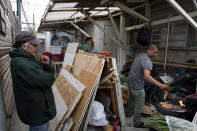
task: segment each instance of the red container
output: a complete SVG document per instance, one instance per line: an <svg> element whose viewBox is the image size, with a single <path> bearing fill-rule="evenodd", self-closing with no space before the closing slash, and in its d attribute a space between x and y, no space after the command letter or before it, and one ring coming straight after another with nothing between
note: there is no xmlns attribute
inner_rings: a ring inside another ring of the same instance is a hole
<svg viewBox="0 0 197 131"><path fill-rule="evenodd" d="M100 54L108 56L112 55L112 52L108 51L103 51L105 52L101 52Z"/></svg>
<svg viewBox="0 0 197 131"><path fill-rule="evenodd" d="M61 54L52 54L52 61L57 62L63 61L63 55Z"/></svg>

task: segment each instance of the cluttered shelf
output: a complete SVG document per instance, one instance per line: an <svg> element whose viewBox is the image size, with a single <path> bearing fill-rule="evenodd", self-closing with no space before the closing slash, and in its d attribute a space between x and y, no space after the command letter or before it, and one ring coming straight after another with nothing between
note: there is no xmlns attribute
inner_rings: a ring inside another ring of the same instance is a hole
<svg viewBox="0 0 197 131"><path fill-rule="evenodd" d="M186 64L178 63L167 62L166 65L167 66L176 67L183 68L196 69L197 69L197 65ZM164 62L160 61L157 61L153 60L152 63L156 65L164 65ZM129 60L130 62L134 61L134 57L130 57Z"/></svg>

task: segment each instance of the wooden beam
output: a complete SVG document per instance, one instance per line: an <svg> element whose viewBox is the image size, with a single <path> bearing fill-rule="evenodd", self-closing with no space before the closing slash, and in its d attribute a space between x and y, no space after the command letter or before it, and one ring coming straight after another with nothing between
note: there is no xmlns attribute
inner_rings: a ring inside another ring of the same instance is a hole
<svg viewBox="0 0 197 131"><path fill-rule="evenodd" d="M135 10L143 7L147 4L142 4L140 5L132 8L130 9ZM112 15L112 17L120 16L122 14L119 12L117 13Z"/></svg>
<svg viewBox="0 0 197 131"><path fill-rule="evenodd" d="M89 11L91 9L87 9L75 8L66 8L68 9L55 10L51 10L47 12L60 12L73 11ZM107 11L107 9L93 9L90 11Z"/></svg>
<svg viewBox="0 0 197 131"><path fill-rule="evenodd" d="M98 2L101 0L53 0L53 3L70 3L77 2L90 3ZM124 2L137 3L142 3L147 1L145 0L116 0L120 2Z"/></svg>
<svg viewBox="0 0 197 131"><path fill-rule="evenodd" d="M72 14L69 18L70 19L80 11L76 11L76 12Z"/></svg>
<svg viewBox="0 0 197 131"><path fill-rule="evenodd" d="M92 19L93 18L89 16L85 13L83 13L89 20L90 21L94 24L101 30L113 41L120 47L124 49L126 48L117 40L109 33L104 30L97 22Z"/></svg>
<svg viewBox="0 0 197 131"><path fill-rule="evenodd" d="M175 0L167 0L168 3L178 12L186 19L195 30L197 30L197 24L195 20L180 6Z"/></svg>
<svg viewBox="0 0 197 131"><path fill-rule="evenodd" d="M117 7L118 7L123 11L131 15L131 16L135 16L134 17L143 21L144 21L148 22L149 20L149 19L140 14L132 9L131 9L124 5L118 2L116 2L113 4Z"/></svg>
<svg viewBox="0 0 197 131"><path fill-rule="evenodd" d="M90 3L94 2L98 2L100 0L93 0L95 1L91 0L53 0L53 3L70 3L79 2L83 2L88 3L86 2Z"/></svg>
<svg viewBox="0 0 197 131"><path fill-rule="evenodd" d="M77 29L87 37L90 37L90 35L88 34L78 26L72 22L69 22Z"/></svg>
<svg viewBox="0 0 197 131"><path fill-rule="evenodd" d="M166 19L157 20L152 22L151 25L153 26L157 25L164 24L168 23L168 18L164 18ZM138 24L140 25L129 26L131 27L126 27L126 31L134 30L137 29L141 28L145 26L145 24ZM170 22L173 22L182 20L185 18L181 15L178 16L170 17ZM197 11L189 13L190 16L192 17L196 17L197 15Z"/></svg>
<svg viewBox="0 0 197 131"><path fill-rule="evenodd" d="M45 19L47 17L48 13L48 11L49 11L53 8L55 4L53 3L52 2L51 0L47 6L47 8L46 8L42 17L42 19Z"/></svg>
<svg viewBox="0 0 197 131"><path fill-rule="evenodd" d="M121 42L121 37L116 24L109 10L108 11L109 17L111 21L113 28L116 34L116 35Z"/></svg>
<svg viewBox="0 0 197 131"><path fill-rule="evenodd" d="M168 50L180 51L184 51L195 52L197 51L197 48L168 48ZM132 48L136 48L145 49L147 48L142 46L138 46L136 47L130 47ZM159 50L165 50L165 48L163 47L158 47Z"/></svg>
<svg viewBox="0 0 197 131"><path fill-rule="evenodd" d="M172 67L176 67L189 69L193 69L197 70L197 65L191 65L187 64L175 63L168 62L167 61L166 66ZM163 67L164 63L160 61L154 61L153 59L152 63L156 65L162 65ZM130 62L134 61L134 58L133 57L128 59L130 60L128 61L132 61Z"/></svg>

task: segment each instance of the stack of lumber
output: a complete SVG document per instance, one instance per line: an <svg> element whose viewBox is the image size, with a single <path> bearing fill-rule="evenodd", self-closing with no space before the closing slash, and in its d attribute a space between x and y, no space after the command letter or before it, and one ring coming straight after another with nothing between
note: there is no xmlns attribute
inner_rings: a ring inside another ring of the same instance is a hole
<svg viewBox="0 0 197 131"><path fill-rule="evenodd" d="M107 82L113 85L116 90L114 94L118 93L116 98L117 104L117 109L120 109L119 113L122 113L123 105L119 99L123 97L118 95L121 94L118 86L115 85L119 83L117 72L117 67L111 69L112 63L112 58L103 58L95 54L87 53L80 51L77 52L78 43L69 43L65 56L62 68L60 73L52 87L53 89L55 101L56 102L57 114L56 116L50 123L49 131L61 131L59 130L68 131L70 130L75 131L82 130L86 130L88 123L88 118L91 111L92 104L95 98L99 84L106 84ZM106 61L110 62L111 59L111 64L105 64L105 60ZM104 71L105 69L104 65L107 66L106 69L108 71ZM101 75L103 76L101 81ZM120 116L121 118L125 116ZM124 124L124 119L123 122Z"/></svg>
<svg viewBox="0 0 197 131"><path fill-rule="evenodd" d="M85 127L83 122L85 118L85 114L87 114L88 110L95 95L103 68L104 64L104 60L97 57L97 55L87 54L80 52L76 53L77 48L78 44L76 43L70 43L67 50L61 71L54 84L52 88L53 88L54 96L56 104L57 111L57 115L56 116L50 123L50 130L53 131L55 130L58 131L62 129L65 130L79 130L80 126Z"/></svg>

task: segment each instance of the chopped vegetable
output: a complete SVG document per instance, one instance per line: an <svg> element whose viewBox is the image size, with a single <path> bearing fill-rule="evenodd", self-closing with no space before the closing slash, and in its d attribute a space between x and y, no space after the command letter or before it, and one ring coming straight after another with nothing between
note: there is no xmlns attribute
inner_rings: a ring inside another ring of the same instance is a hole
<svg viewBox="0 0 197 131"><path fill-rule="evenodd" d="M153 128L159 131L169 131L168 125L167 125L165 117L166 116L160 115L157 116L149 117L148 120L145 125L150 128Z"/></svg>

